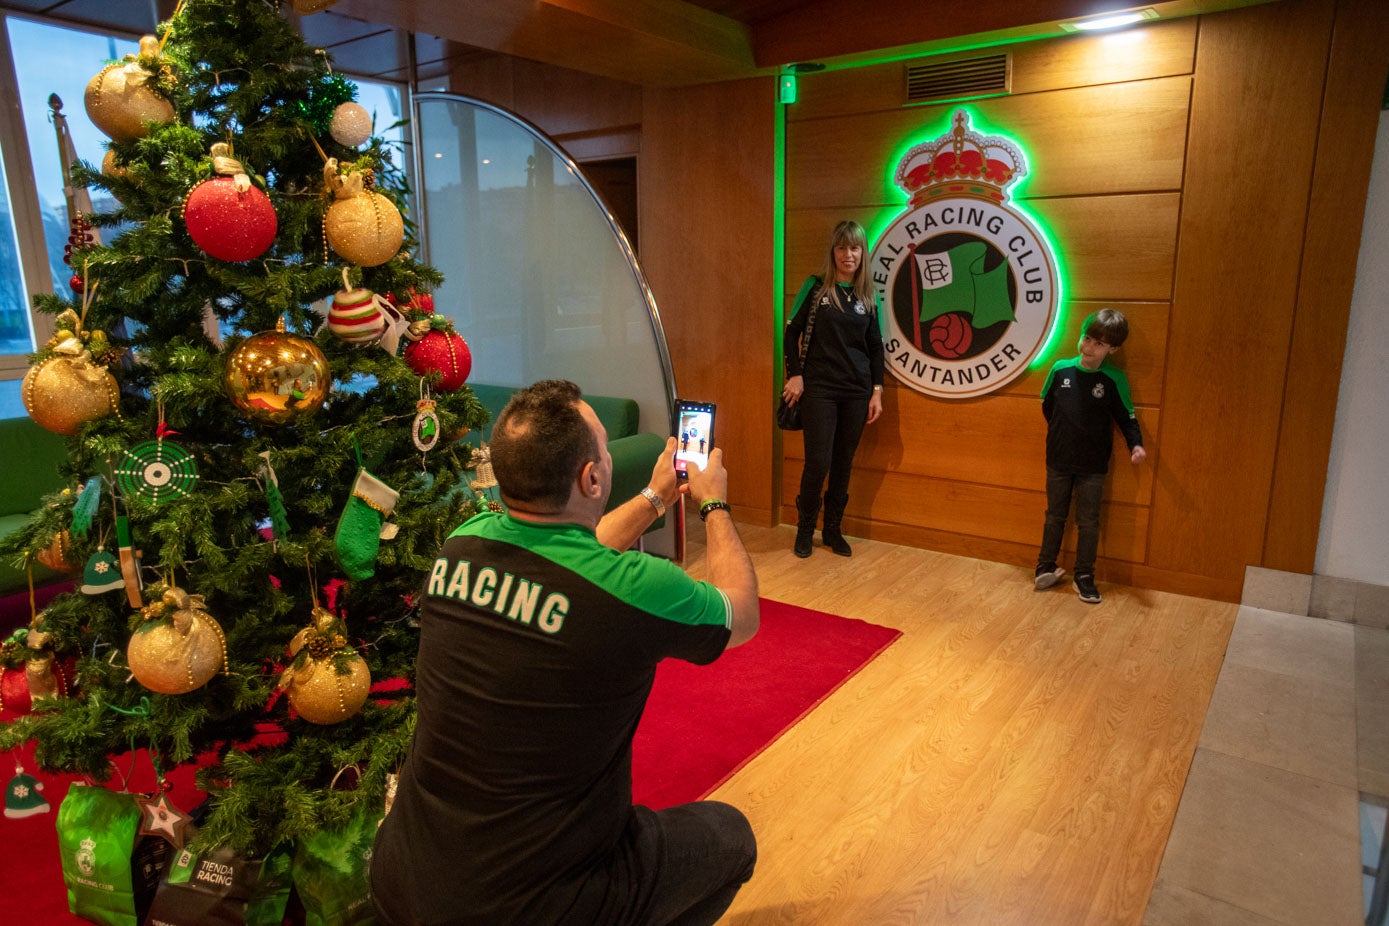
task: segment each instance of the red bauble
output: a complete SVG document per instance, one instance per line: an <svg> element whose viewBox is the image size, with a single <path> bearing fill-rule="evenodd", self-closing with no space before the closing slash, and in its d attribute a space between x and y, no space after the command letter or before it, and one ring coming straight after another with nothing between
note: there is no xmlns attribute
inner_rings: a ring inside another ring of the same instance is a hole
<svg viewBox="0 0 1389 926"><path fill-rule="evenodd" d="M235 180L229 176L218 176L200 183L188 194L184 209L184 221L195 244L211 257L230 262L243 262L260 256L273 244L277 230L277 216L266 194L253 185L242 191L237 190Z"/></svg>
<svg viewBox="0 0 1389 926"><path fill-rule="evenodd" d="M0 722L9 722L31 711L32 703L25 671L22 666L16 669L0 669Z"/></svg>
<svg viewBox="0 0 1389 926"><path fill-rule="evenodd" d="M435 372L442 374L442 378L434 387L441 391L452 392L462 387L471 371L472 361L471 353L465 340L453 330L432 330L417 341L408 344L404 352L404 360L418 375L425 376Z"/></svg>
<svg viewBox="0 0 1389 926"><path fill-rule="evenodd" d="M944 359L955 359L963 355L968 349L972 340L972 328L966 319L959 313L950 312L938 317L932 322L930 330L930 340L931 346L936 355Z"/></svg>

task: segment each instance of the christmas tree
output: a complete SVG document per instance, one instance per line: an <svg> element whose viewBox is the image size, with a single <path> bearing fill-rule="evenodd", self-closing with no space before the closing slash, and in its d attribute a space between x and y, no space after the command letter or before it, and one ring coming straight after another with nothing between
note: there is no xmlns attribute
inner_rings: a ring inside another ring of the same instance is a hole
<svg viewBox="0 0 1389 926"><path fill-rule="evenodd" d="M82 588L60 596L3 645L5 665L27 668L34 709L0 729L0 750L33 741L40 768L111 778L110 756L146 746L162 771L212 756L197 778L210 799L194 847L228 846L250 858L346 820L364 800L379 810L414 726L408 684L368 694L369 683L411 678L417 642L411 600L445 535L487 501L469 487L472 447L457 441L487 417L463 382L470 362L465 344L431 308L439 273L418 261L399 156L376 136L350 82L333 73L325 53L306 44L272 0L187 0L134 57L101 70L87 90L87 112L112 141L103 165L76 164L74 180L111 191L121 208L73 223L73 296L37 298L37 308L56 317L56 335L31 358L23 396L33 419L68 436L67 489L21 532L6 539L0 555L62 563L86 575ZM361 772L357 789L337 792L329 785L345 767ZM107 230L105 246L85 232L85 222Z"/></svg>

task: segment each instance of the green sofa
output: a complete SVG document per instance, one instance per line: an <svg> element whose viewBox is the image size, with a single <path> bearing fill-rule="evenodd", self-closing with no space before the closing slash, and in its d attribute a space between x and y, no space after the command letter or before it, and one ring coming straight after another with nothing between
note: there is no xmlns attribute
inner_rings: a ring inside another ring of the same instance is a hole
<svg viewBox="0 0 1389 926"><path fill-rule="evenodd" d="M591 395L583 396L605 427L609 439L608 448L613 458L613 487L609 502L609 509L630 499L650 482L652 470L666 443L666 438L658 434L639 431L639 406L635 400ZM489 423L479 432L471 432L462 439L475 445L480 436L482 440L490 439L492 423L517 388L470 383L469 387L490 415ZM665 520L662 516L647 531L653 531L663 526Z"/></svg>
<svg viewBox="0 0 1389 926"><path fill-rule="evenodd" d="M68 455L64 438L44 429L27 417L0 419L0 463L7 472L0 482L0 537L5 537L22 527L34 512L42 506L44 496L62 489L65 483L58 470ZM27 589L28 581L24 567L15 565L9 557L0 557L0 597ZM46 585L63 577L34 561L33 574L35 586Z"/></svg>

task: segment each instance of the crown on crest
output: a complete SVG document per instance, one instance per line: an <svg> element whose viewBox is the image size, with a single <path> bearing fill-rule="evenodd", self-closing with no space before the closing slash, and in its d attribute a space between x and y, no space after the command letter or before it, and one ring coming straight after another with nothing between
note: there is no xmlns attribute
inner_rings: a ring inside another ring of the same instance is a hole
<svg viewBox="0 0 1389 926"><path fill-rule="evenodd" d="M960 109L954 116L954 127L949 133L911 148L899 163L894 181L911 197L911 206L916 207L940 195L973 196L999 202L1006 201L1006 188L1027 173L1026 161L1020 151L1008 140L1000 137L984 136L969 130L969 114Z"/></svg>

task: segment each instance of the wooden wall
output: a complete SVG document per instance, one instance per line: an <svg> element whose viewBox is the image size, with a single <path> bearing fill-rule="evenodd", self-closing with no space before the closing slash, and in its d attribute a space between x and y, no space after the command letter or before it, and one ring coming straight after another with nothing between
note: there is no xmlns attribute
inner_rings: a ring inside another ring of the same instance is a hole
<svg viewBox="0 0 1389 926"><path fill-rule="evenodd" d="M638 163L642 261L658 303L681 397L717 403L716 442L723 447L729 476L729 500L737 517L768 525L775 516L773 403L776 326L768 323L769 307L775 304L774 206L776 201L775 81L770 77L676 89L647 90L643 109L642 150Z"/></svg>
<svg viewBox="0 0 1389 926"><path fill-rule="evenodd" d="M1118 457L1112 469L1100 552L1101 579L1234 601L1247 564L1311 573L1373 138L1389 60L1389 5L1376 0L1280 0L1260 6L1161 23L1111 36L1084 36L1000 46L1014 57L1012 95L969 104L992 125L1005 129L1027 149L1033 172L1019 196L1057 243L1068 284L1053 357L1072 351L1080 318L1104 304L1119 307L1131 317L1134 332L1118 359L1128 372L1151 458L1139 468ZM718 402L736 515L755 522L792 521L802 453L798 434L783 437L771 424L780 315L806 274L818 269L829 228L841 217L879 226L901 211L902 196L887 181L903 142L943 128L950 106L902 106L900 62L801 76L799 102L785 109L783 282L776 293L777 111L770 78L664 90L642 89L500 56L458 71L453 88L509 106L555 135L578 159L637 154L643 267L656 295L682 395ZM1043 514L1043 423L1037 398L1044 366L989 397L951 402L927 398L888 379L885 418L868 430L856 467L846 525L851 534L1024 565L1033 563Z"/></svg>
<svg viewBox="0 0 1389 926"><path fill-rule="evenodd" d="M989 125L1002 127L1028 151L1031 174L1019 199L1050 230L1068 284L1052 358L1073 355L1079 320L1103 304L1129 314L1134 332L1118 359L1129 375L1150 459L1138 468L1116 453L1101 536L1101 579L1237 600L1246 563L1311 572L1366 181L1389 40L1382 6L1368 0L1283 0L1264 6L1164 23L1109 36L1074 37L1009 46L1014 74L1011 95L968 104ZM888 379L884 418L867 430L856 464L846 525L850 533L1022 564L1034 562L1044 508L1044 426L1037 397L1045 364L991 396L958 402L929 398ZM821 262L828 229L840 218L851 217L874 229L903 210L901 195L885 182L904 143L940 135L954 106L902 106L901 62L801 77L800 101L787 112L785 301ZM803 452L798 435L786 435L781 492L782 519L792 521Z"/></svg>

